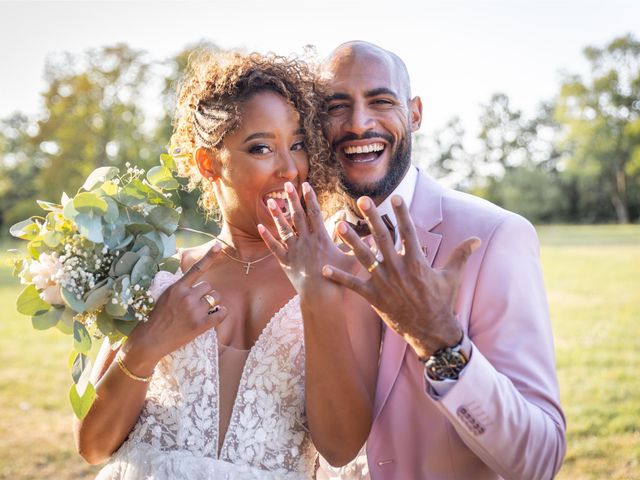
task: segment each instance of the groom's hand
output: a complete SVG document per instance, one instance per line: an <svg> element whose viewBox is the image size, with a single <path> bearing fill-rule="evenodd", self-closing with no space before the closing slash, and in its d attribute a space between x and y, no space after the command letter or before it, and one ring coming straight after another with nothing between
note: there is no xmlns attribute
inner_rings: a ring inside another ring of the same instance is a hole
<svg viewBox="0 0 640 480"><path fill-rule="evenodd" d="M378 260L375 255L346 222L340 222L337 227L338 233L344 242L351 247L357 259L370 274L369 278L361 279L334 266L326 265L322 272L326 277L356 292L369 301L386 324L405 339L420 358L426 358L443 347L455 345L463 335L455 316L454 308L464 266L469 256L481 244L477 237L468 238L455 248L442 269L431 268L423 253L407 207L400 196L393 196L392 202L403 247L402 252L396 252L393 240L371 199L362 196L356 203L370 226L374 240L383 258Z"/></svg>

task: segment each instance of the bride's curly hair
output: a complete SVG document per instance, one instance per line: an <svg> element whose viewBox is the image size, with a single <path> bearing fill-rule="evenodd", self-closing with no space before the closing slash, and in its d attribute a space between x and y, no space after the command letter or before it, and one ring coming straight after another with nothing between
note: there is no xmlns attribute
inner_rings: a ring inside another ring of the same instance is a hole
<svg viewBox="0 0 640 480"><path fill-rule="evenodd" d="M316 81L312 68L300 59L254 53L244 55L237 53L217 53L201 50L191 55L185 75L179 87L173 134L171 138L170 152L175 159L179 175L189 178L188 189L201 188L200 205L209 213L217 211L217 204L211 183L200 174L194 156L195 149L201 146L212 149L220 148L226 135L234 131L241 123L241 105L255 94L264 91L270 91L280 94L299 113L309 164L308 180L315 190L324 211L333 201L337 175L337 165L331 155L328 142L323 134L327 110L323 87Z"/></svg>

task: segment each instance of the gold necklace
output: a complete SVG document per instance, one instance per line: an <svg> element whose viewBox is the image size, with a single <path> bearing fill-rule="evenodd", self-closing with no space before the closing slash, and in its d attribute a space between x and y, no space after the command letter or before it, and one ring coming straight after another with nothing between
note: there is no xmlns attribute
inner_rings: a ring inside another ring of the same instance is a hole
<svg viewBox="0 0 640 480"><path fill-rule="evenodd" d="M248 275L251 267L255 264L260 262L270 257L273 253L271 252L264 256L256 260L250 261L245 261L230 254L223 249L219 250L226 256L230 259L238 263L242 264L245 269L245 275ZM228 243L220 238L207 232L203 232L185 227L180 227L181 230L191 231L191 232L204 234L219 241L231 249L236 250L233 246Z"/></svg>

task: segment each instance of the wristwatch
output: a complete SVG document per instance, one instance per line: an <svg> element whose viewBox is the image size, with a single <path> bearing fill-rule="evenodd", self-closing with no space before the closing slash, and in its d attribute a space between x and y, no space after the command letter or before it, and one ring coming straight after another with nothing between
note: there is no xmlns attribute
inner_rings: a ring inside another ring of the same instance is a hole
<svg viewBox="0 0 640 480"><path fill-rule="evenodd" d="M469 361L471 350L471 343L467 335L463 335L459 343L454 346L445 347L437 351L429 357L423 360L427 376L432 380L438 381L447 380L457 380L460 374Z"/></svg>

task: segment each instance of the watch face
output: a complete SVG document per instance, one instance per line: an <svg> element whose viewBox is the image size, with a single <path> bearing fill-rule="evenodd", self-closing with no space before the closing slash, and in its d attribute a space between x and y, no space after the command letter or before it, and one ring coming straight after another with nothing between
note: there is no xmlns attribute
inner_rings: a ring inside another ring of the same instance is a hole
<svg viewBox="0 0 640 480"><path fill-rule="evenodd" d="M467 363L467 360L461 352L454 350L450 348L446 348L432 356L424 363L429 377L434 380L457 379L460 373Z"/></svg>

